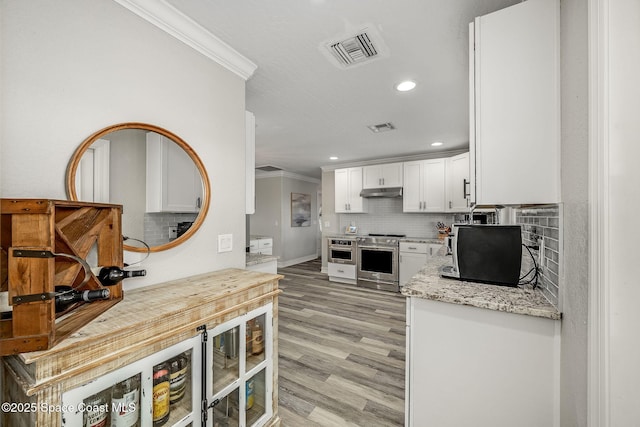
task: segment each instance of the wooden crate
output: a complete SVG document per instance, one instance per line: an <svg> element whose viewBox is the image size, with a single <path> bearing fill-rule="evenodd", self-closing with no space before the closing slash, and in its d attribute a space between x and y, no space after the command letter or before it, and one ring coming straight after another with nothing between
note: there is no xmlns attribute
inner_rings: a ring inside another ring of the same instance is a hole
<svg viewBox="0 0 640 427"><path fill-rule="evenodd" d="M42 199L0 199L0 270L1 278L0 291L8 291L9 304L13 306L12 318L0 320L0 356L49 349L121 300L123 296L121 283L109 287L110 299L77 306L62 313L55 314L54 288L57 285L79 286L85 277L82 265L72 259L52 254L64 253L85 259L94 246L97 250L98 265L123 267L123 247L121 229L122 206L118 205ZM92 273L88 281L77 289L91 290L104 288ZM33 295L41 296L37 301L19 303L13 298Z"/></svg>

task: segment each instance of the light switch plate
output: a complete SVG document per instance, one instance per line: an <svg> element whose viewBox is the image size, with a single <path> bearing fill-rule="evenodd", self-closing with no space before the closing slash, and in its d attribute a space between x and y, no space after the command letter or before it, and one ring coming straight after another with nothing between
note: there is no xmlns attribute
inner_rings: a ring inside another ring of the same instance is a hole
<svg viewBox="0 0 640 427"><path fill-rule="evenodd" d="M218 251L219 253L224 252L228 252L232 251L233 247L233 235L231 234L225 234L221 235L218 235Z"/></svg>

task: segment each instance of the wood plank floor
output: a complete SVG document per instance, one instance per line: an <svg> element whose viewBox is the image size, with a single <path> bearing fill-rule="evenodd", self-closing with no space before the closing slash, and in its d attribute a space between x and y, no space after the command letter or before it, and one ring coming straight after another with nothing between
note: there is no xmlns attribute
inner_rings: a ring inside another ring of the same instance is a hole
<svg viewBox="0 0 640 427"><path fill-rule="evenodd" d="M320 273L320 259L278 270L286 277L279 283L283 291L279 300L279 413L284 427L342 426L404 426L405 351L405 298L397 294L360 288L328 281L327 275Z"/></svg>

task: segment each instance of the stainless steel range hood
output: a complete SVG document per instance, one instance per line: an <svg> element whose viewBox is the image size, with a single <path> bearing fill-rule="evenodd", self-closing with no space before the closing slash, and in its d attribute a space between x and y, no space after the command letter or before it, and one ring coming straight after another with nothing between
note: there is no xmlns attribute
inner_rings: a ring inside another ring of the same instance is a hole
<svg viewBox="0 0 640 427"><path fill-rule="evenodd" d="M402 193L403 187L390 187L388 188L375 188L363 189L360 194L360 196L365 198L384 197L389 198L402 197Z"/></svg>

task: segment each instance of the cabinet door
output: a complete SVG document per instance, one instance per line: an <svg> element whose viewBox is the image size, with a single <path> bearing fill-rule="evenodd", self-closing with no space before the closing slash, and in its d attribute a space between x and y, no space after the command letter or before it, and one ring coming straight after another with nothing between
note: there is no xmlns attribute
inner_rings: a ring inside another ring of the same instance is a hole
<svg viewBox="0 0 640 427"><path fill-rule="evenodd" d="M420 271L427 261L427 255L423 253L401 252L399 256L399 282L400 286L404 286L418 271Z"/></svg>
<svg viewBox="0 0 640 427"><path fill-rule="evenodd" d="M344 213L348 212L349 194L349 169L338 169L334 171L335 181L335 213Z"/></svg>
<svg viewBox="0 0 640 427"><path fill-rule="evenodd" d="M146 169L146 181L147 199L146 208L147 212L184 212L193 213L199 211L203 189L201 177L193 161L185 151L179 146L160 134L148 132L146 142L147 158Z"/></svg>
<svg viewBox="0 0 640 427"><path fill-rule="evenodd" d="M388 164L372 165L363 167L363 188L378 188L401 187L403 184L403 163L390 163Z"/></svg>
<svg viewBox="0 0 640 427"><path fill-rule="evenodd" d="M404 162L403 183L403 212L420 212L422 205L422 162L420 161Z"/></svg>
<svg viewBox="0 0 640 427"><path fill-rule="evenodd" d="M350 168L349 171L349 209L348 209L350 213L360 213L365 211L365 204L364 199L359 195L363 188L363 173L362 168L358 167L359 168Z"/></svg>
<svg viewBox="0 0 640 427"><path fill-rule="evenodd" d="M446 166L446 175L447 179L446 183L447 193L447 211L454 212L467 211L469 208L470 187L469 176L469 153L464 153L447 159Z"/></svg>
<svg viewBox="0 0 640 427"><path fill-rule="evenodd" d="M474 124L476 153L476 196L478 204L556 203L560 201L560 168L559 164L560 118L559 73L559 5L557 0L530 0L475 19L475 41L475 120Z"/></svg>
<svg viewBox="0 0 640 427"><path fill-rule="evenodd" d="M273 307L271 303L218 326L211 330L208 335L214 337L209 346L206 376L208 395L207 401L211 404L207 424L209 426L223 425L228 426L262 426L271 418L273 410L272 402L273 396Z"/></svg>
<svg viewBox="0 0 640 427"><path fill-rule="evenodd" d="M430 212L445 212L445 159L433 159L431 160L425 160L423 165L424 169L423 176L423 199L424 207L421 211Z"/></svg>
<svg viewBox="0 0 640 427"><path fill-rule="evenodd" d="M62 426L100 425L101 421L106 422L105 426L134 425L136 421L142 426L150 426L156 421L166 419L164 426L184 426L199 423L200 417L202 373L201 368L201 335L197 336L177 344L107 374L81 386L63 393L62 402L67 411L62 414ZM90 419L94 424L86 424Z"/></svg>

